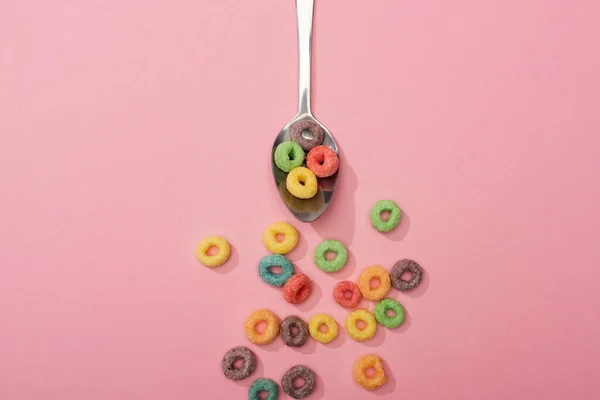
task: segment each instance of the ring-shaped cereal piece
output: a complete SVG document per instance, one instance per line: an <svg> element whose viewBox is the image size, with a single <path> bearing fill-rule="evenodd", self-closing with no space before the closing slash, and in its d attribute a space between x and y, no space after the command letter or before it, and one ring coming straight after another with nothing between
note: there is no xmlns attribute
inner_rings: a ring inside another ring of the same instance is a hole
<svg viewBox="0 0 600 400"><path fill-rule="evenodd" d="M204 265L212 268L220 266L226 262L230 255L230 245L225 239L219 236L212 236L204 239L198 244L196 251L196 255L199 261ZM211 247L215 247L218 249L218 253L214 255L209 255L208 252Z"/></svg>
<svg viewBox="0 0 600 400"><path fill-rule="evenodd" d="M325 314L317 314L310 319L309 326L309 331L311 336L316 340L322 343L328 343L337 337L338 333L338 326L336 321L331 317ZM327 330L323 333L320 329L321 325L325 325Z"/></svg>
<svg viewBox="0 0 600 400"><path fill-rule="evenodd" d="M301 166L304 160L305 155L303 150L300 145L294 142L290 141L286 141L279 144L276 149L274 153L274 161L278 168L285 172L289 172L295 168Z"/></svg>
<svg viewBox="0 0 600 400"><path fill-rule="evenodd" d="M253 382L249 389L248 394L248 400L260 400L259 393L263 391L267 391L268 395L264 400L277 400L279 393L279 388L276 382L270 379L266 378L259 378Z"/></svg>
<svg viewBox="0 0 600 400"><path fill-rule="evenodd" d="M392 285L397 289L401 291L408 291L414 289L421 283L423 275L423 269L417 262L408 259L404 259L397 262L393 267L390 274L391 276ZM413 275L409 281L402 280L402 275L406 272L410 272Z"/></svg>
<svg viewBox="0 0 600 400"><path fill-rule="evenodd" d="M373 266L365 269L359 276L358 285L362 295L365 299L373 301L378 301L384 297L390 289L391 285L390 275L382 266ZM374 288L370 287L371 280L375 278L379 279L380 282L378 287Z"/></svg>
<svg viewBox="0 0 600 400"><path fill-rule="evenodd" d="M400 220L402 213L401 209L397 205L394 201L390 200L381 200L376 203L371 210L370 215L371 224L380 232L387 232L393 230L398 224ZM389 217L387 221L382 220L381 215L384 212L388 212L390 213Z"/></svg>
<svg viewBox="0 0 600 400"><path fill-rule="evenodd" d="M298 232L292 225L286 222L277 222L268 227L263 236L263 241L267 249L273 253L278 254L286 254L294 249L298 242ZM277 235L283 235L284 238L282 242L277 241Z"/></svg>
<svg viewBox="0 0 600 400"><path fill-rule="evenodd" d="M360 302L362 295L358 286L354 282L346 281L341 281L334 287L333 294L334 299L337 303L343 307L348 308L353 308L357 306ZM350 297L346 297L346 293L350 293Z"/></svg>
<svg viewBox="0 0 600 400"><path fill-rule="evenodd" d="M290 277L290 278L285 284L283 288L283 296L285 300L289 303L294 304L302 303L307 299L310 294L312 290L312 282L308 276L304 274L298 274Z"/></svg>
<svg viewBox="0 0 600 400"><path fill-rule="evenodd" d="M258 265L258 271L260 276L264 282L272 286L281 287L294 275L294 266L286 257L280 254L272 254L266 256L261 259ZM281 267L281 273L274 273L269 269L276 266Z"/></svg>
<svg viewBox="0 0 600 400"><path fill-rule="evenodd" d="M258 345L268 344L275 340L279 333L280 324L279 323L279 318L271 311L267 309L260 309L251 313L247 318L245 324L245 334L249 341ZM258 333L255 328L257 324L262 321L265 321L268 325L262 333Z"/></svg>
<svg viewBox="0 0 600 400"><path fill-rule="evenodd" d="M387 328L393 329L398 327L404 323L405 317L405 311L403 306L397 301L393 299L389 298L385 298L378 302L375 307L374 312L375 317L380 324ZM395 315L391 317L386 314L388 310L393 311Z"/></svg>
<svg viewBox="0 0 600 400"><path fill-rule="evenodd" d="M377 323L374 315L370 312L364 309L357 309L348 315L346 322L346 331L351 338L357 341L364 341L370 339L375 335L377 327ZM363 321L365 324L365 328L361 330L357 325L357 321Z"/></svg>
<svg viewBox="0 0 600 400"><path fill-rule="evenodd" d="M294 196L301 199L309 199L315 196L318 190L318 184L316 176L310 169L303 167L297 167L289 173L286 179L286 186L289 192Z"/></svg>
<svg viewBox="0 0 600 400"><path fill-rule="evenodd" d="M322 145L314 148L309 152L306 159L308 168L319 178L325 178L334 175L337 171L339 167L339 159L335 151L327 146Z"/></svg>
<svg viewBox="0 0 600 400"><path fill-rule="evenodd" d="M322 127L317 123L313 121L304 119L306 120L301 120L294 123L291 128L291 133L290 135L292 140L297 143L301 146L303 150L308 151L322 143L324 137L324 133ZM304 131L309 131L311 137L305 137Z"/></svg>
<svg viewBox="0 0 600 400"><path fill-rule="evenodd" d="M284 392L289 396L295 399L302 399L307 397L314 391L315 383L315 373L309 368L302 365L298 365L291 368L283 374L281 385ZM304 385L298 388L294 386L294 380L301 377L304 381Z"/></svg>
<svg viewBox="0 0 600 400"><path fill-rule="evenodd" d="M353 377L356 382L366 389L371 390L375 390L385 384L387 380L382 362L379 356L373 354L369 354L362 357L356 361L353 370ZM375 372L375 376L371 377L366 375L366 369L373 368Z"/></svg>
<svg viewBox="0 0 600 400"><path fill-rule="evenodd" d="M319 244L315 250L314 259L317 267L326 272L334 272L343 268L346 263L348 256L347 248L338 240L325 240ZM335 258L329 261L326 256L329 251L335 253Z"/></svg>
<svg viewBox="0 0 600 400"><path fill-rule="evenodd" d="M245 346L238 346L229 350L223 357L221 365L222 370L226 378L233 380L238 380L243 379L251 375L254 371L256 367L256 358L253 352ZM237 360L243 360L243 364L237 369L234 364Z"/></svg>
<svg viewBox="0 0 600 400"><path fill-rule="evenodd" d="M309 336L308 324L298 316L292 315L285 318L284 319L281 324L280 331L281 336L285 344L290 347L300 347L304 345ZM293 331L294 326L297 330L297 334L294 334Z"/></svg>

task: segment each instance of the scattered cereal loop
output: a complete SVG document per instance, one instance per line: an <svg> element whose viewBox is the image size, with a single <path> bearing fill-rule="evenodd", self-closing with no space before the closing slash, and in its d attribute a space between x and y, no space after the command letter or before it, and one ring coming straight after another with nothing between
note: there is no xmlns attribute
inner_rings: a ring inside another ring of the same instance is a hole
<svg viewBox="0 0 600 400"><path fill-rule="evenodd" d="M315 373L309 368L302 365L298 365L291 368L283 374L281 385L285 393L289 396L295 399L302 399L307 397L314 391L315 385ZM298 388L294 387L294 380L297 378L301 378L305 381L303 386Z"/></svg>
<svg viewBox="0 0 600 400"><path fill-rule="evenodd" d="M255 344L260 345L268 344L275 340L279 333L279 318L271 311L267 309L260 309L253 312L247 317L245 325L245 334L249 341ZM257 324L262 321L264 321L268 324L263 333L258 333L255 328Z"/></svg>
<svg viewBox="0 0 600 400"><path fill-rule="evenodd" d="M224 356L222 360L221 367L225 377L231 380L238 380L243 379L251 375L254 371L256 367L256 359L255 355L251 350L244 346L238 346L229 350ZM240 368L235 368L234 363L240 359L244 361Z"/></svg>
<svg viewBox="0 0 600 400"><path fill-rule="evenodd" d="M318 314L313 316L309 324L309 331L311 336L316 340L322 343L328 343L337 337L338 333L338 327L337 323L334 319L329 316L325 314ZM326 328L326 332L322 332L319 328L324 324Z"/></svg>
<svg viewBox="0 0 600 400"><path fill-rule="evenodd" d="M298 242L298 238L299 238L297 230L290 224L286 222L277 222L268 227L263 236L263 240L266 248L273 253L278 254L286 254L294 249ZM276 239L278 234L284 237L282 242L280 242Z"/></svg>
<svg viewBox="0 0 600 400"><path fill-rule="evenodd" d="M202 240L198 245L196 251L196 255L199 261L204 265L212 268L220 266L226 262L230 255L230 245L225 239L219 236L211 236ZM209 255L208 252L211 247L215 247L218 249L218 253L214 255Z"/></svg>
<svg viewBox="0 0 600 400"><path fill-rule="evenodd" d="M364 356L357 360L354 366L353 373L354 380L363 387L369 390L373 390L378 388L385 384L387 380L380 357L374 354L370 354ZM372 367L375 371L375 375L372 377L366 376L366 370Z"/></svg>
<svg viewBox="0 0 600 400"><path fill-rule="evenodd" d="M370 312L364 309L358 309L349 314L346 321L346 329L348 333L351 338L357 341L364 341L369 339L373 337L376 333L377 323L374 315ZM357 326L357 321L363 321L365 324L365 328L361 330Z"/></svg>
<svg viewBox="0 0 600 400"><path fill-rule="evenodd" d="M273 254L263 257L260 261L258 267L259 276L263 279L264 282L272 286L281 287L293 276L294 272L293 264L284 256L280 254ZM270 267L280 266L282 270L279 274L271 271Z"/></svg>
<svg viewBox="0 0 600 400"><path fill-rule="evenodd" d="M388 292L391 286L391 281L388 273L382 266L373 266L365 269L359 276L358 285L363 297L368 300L377 301L383 298ZM374 288L370 287L371 280L375 278L379 279L380 283L378 287Z"/></svg>
<svg viewBox="0 0 600 400"><path fill-rule="evenodd" d="M285 300L289 303L294 304L302 303L307 299L310 294L312 290L312 282L308 276L304 274L298 274L291 277L285 284L283 290L283 296Z"/></svg>

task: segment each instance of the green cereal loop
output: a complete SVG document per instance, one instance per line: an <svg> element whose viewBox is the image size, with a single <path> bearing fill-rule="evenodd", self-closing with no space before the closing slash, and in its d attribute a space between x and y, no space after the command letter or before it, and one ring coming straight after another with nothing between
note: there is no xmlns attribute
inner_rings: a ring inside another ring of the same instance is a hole
<svg viewBox="0 0 600 400"><path fill-rule="evenodd" d="M397 301L393 299L385 298L378 302L375 307L374 312L375 317L378 322L385 327L393 329L398 327L403 324L405 317L405 311L403 306ZM393 310L396 316L390 317L387 314L387 310Z"/></svg>
<svg viewBox="0 0 600 400"><path fill-rule="evenodd" d="M297 143L291 141L287 141L279 144L276 149L274 154L274 158L275 162L279 169L285 172L289 172L293 169L297 167L301 166L304 160L304 152L301 146Z"/></svg>
<svg viewBox="0 0 600 400"><path fill-rule="evenodd" d="M402 214L401 210L394 201L390 200L381 200L376 203L371 210L370 219L372 224L378 231L383 232L387 232L393 230L398 224ZM383 212L389 212L390 214L388 221L383 221L380 214Z"/></svg>
<svg viewBox="0 0 600 400"><path fill-rule="evenodd" d="M270 379L266 378L259 378L253 382L249 389L248 394L248 400L259 400L259 394L261 391L265 391L269 393L269 394L266 400L275 400L278 398L279 390L277 383Z"/></svg>
<svg viewBox="0 0 600 400"><path fill-rule="evenodd" d="M346 263L348 255L346 248L340 241L334 240L325 240L318 245L315 251L315 264L322 270L326 272L334 272L340 270ZM328 260L326 257L327 252L331 252L335 252L336 256L333 260Z"/></svg>

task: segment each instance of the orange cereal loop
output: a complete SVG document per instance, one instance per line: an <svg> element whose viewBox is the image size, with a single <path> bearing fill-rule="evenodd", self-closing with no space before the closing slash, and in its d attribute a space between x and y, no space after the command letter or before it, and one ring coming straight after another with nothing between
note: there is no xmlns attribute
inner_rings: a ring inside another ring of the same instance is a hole
<svg viewBox="0 0 600 400"><path fill-rule="evenodd" d="M270 343L278 337L280 324L279 319L273 312L267 309L260 309L251 313L247 318L245 324L245 334L249 341L255 344L261 345ZM268 325L262 333L258 333L256 330L256 325L264 320Z"/></svg>
<svg viewBox="0 0 600 400"><path fill-rule="evenodd" d="M266 248L273 253L278 254L285 254L293 250L297 244L298 240L298 232L292 225L286 222L277 222L268 227L263 236L263 240ZM279 242L277 239L278 234L283 236L283 241Z"/></svg>
<svg viewBox="0 0 600 400"><path fill-rule="evenodd" d="M212 268L220 266L226 262L230 255L230 245L226 240L218 236L212 236L204 239L198 244L196 251L196 255L199 261L204 265ZM211 247L215 247L218 249L218 253L214 255L209 255L208 252Z"/></svg>
<svg viewBox="0 0 600 400"><path fill-rule="evenodd" d="M373 266L365 269L359 277L358 286L364 298L368 300L377 301L381 300L388 292L391 286L391 281L389 273L382 266ZM380 280L379 286L375 288L371 288L370 284L372 279L376 278Z"/></svg>
<svg viewBox="0 0 600 400"><path fill-rule="evenodd" d="M385 384L387 380L380 357L374 354L370 354L364 356L357 360L354 366L353 373L354 380L363 387L369 390L375 390ZM371 377L366 374L366 370L372 367L375 371L375 375Z"/></svg>

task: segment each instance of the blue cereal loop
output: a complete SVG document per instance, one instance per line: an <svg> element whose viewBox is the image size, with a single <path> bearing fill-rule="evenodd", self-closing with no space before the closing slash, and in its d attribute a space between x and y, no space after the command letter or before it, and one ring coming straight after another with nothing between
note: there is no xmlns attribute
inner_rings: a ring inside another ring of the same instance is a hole
<svg viewBox="0 0 600 400"><path fill-rule="evenodd" d="M266 378L259 378L253 382L249 389L248 394L248 400L259 400L259 394L261 391L265 391L269 393L269 394L266 400L275 400L278 398L279 390L277 383L270 379Z"/></svg>
<svg viewBox="0 0 600 400"><path fill-rule="evenodd" d="M294 271L293 265L285 256L278 254L264 256L260 261L258 267L258 271L260 276L264 282L272 286L282 287L293 275ZM275 266L279 266L282 268L282 272L278 274L271 272L269 268Z"/></svg>

